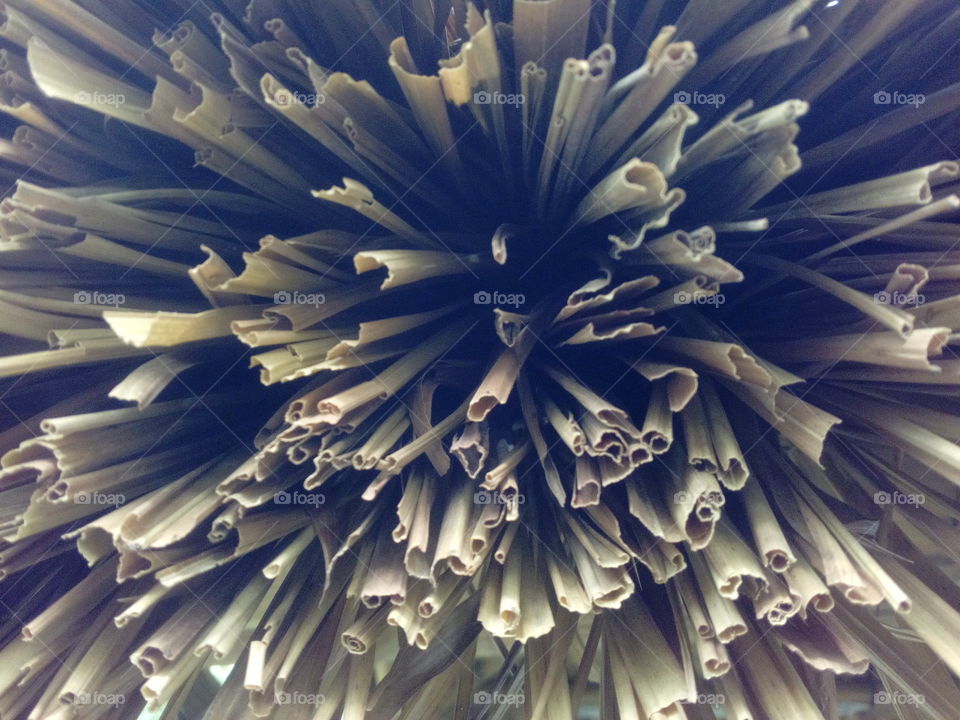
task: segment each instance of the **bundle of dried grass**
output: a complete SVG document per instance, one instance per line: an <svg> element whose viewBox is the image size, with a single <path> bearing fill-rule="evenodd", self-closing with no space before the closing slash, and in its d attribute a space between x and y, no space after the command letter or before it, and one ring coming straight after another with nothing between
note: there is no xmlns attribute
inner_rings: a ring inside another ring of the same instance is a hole
<svg viewBox="0 0 960 720"><path fill-rule="evenodd" d="M591 704L604 720L707 718L826 720L839 718L838 683L906 717L957 718L960 626L960 392L960 265L958 217L959 13L952 0L543 1L211 0L5 0L0 7L0 177L9 188L0 202L0 509L0 718L130 720L137 717L235 719L577 718Z"/></svg>

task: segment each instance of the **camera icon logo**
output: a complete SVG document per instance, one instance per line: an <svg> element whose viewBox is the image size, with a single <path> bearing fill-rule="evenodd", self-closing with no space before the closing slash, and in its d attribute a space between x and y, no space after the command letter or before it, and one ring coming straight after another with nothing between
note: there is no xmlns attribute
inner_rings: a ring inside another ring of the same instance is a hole
<svg viewBox="0 0 960 720"><path fill-rule="evenodd" d="M293 299L292 294L288 291L279 291L274 294L274 304L291 304Z"/></svg>
<svg viewBox="0 0 960 720"><path fill-rule="evenodd" d="M691 102L692 98L690 93L686 91L679 91L675 92L673 98L675 103L679 103L688 104Z"/></svg>
<svg viewBox="0 0 960 720"><path fill-rule="evenodd" d="M473 99L475 104L489 105L492 101L492 95L489 91L481 90L474 93Z"/></svg>
<svg viewBox="0 0 960 720"><path fill-rule="evenodd" d="M687 491L679 491L674 494L674 502L677 504L682 504L690 502L694 500L694 499L691 493Z"/></svg>
<svg viewBox="0 0 960 720"><path fill-rule="evenodd" d="M891 94L888 91L882 90L875 93L873 97L874 103L880 105L887 105L891 104L892 100Z"/></svg>
<svg viewBox="0 0 960 720"><path fill-rule="evenodd" d="M281 505L287 505L291 504L292 497L290 493L285 491L281 491L274 494L274 503Z"/></svg>
<svg viewBox="0 0 960 720"><path fill-rule="evenodd" d="M479 691L474 693L473 700L474 703L480 705L490 705L492 702L492 695L488 692L483 691Z"/></svg>
<svg viewBox="0 0 960 720"><path fill-rule="evenodd" d="M479 291L474 294L474 303L480 305L487 305L491 304L492 300L492 294L487 291Z"/></svg>

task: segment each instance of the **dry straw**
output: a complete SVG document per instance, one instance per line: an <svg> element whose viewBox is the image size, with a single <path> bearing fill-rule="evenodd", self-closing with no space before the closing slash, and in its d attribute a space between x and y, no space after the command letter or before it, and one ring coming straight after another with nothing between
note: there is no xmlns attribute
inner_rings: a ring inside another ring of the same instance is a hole
<svg viewBox="0 0 960 720"><path fill-rule="evenodd" d="M248 719L623 720L838 720L842 707L865 705L869 716L955 720L960 706L960 531L960 373L959 86L960 12L952 0L405 1L367 0L3 0L0 12L0 512L0 720Z"/></svg>

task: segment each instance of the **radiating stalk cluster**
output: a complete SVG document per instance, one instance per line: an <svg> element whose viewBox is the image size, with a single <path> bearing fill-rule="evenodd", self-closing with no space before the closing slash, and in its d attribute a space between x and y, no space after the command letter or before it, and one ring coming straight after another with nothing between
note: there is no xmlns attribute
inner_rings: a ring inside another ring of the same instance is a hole
<svg viewBox="0 0 960 720"><path fill-rule="evenodd" d="M743 720L837 719L838 682L867 703L909 705L917 717L953 720L959 707L960 405L960 232L958 228L960 13L949 0L783 0L424 2L357 0L105 2L6 0L0 4L0 181L0 444L0 720L133 720L139 717L305 720L547 718L642 720Z"/></svg>

